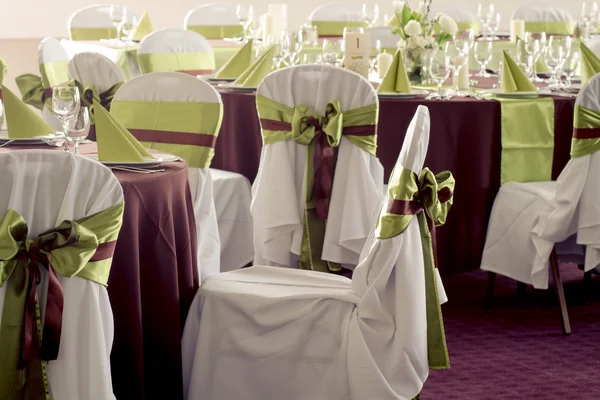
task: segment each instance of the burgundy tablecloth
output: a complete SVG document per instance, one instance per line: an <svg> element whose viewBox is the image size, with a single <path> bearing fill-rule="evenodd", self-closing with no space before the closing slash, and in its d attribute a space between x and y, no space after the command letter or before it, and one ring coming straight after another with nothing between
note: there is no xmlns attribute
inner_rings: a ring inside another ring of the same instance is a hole
<svg viewBox="0 0 600 400"><path fill-rule="evenodd" d="M479 100L471 98L455 98L450 101L426 101L421 97L414 99L381 99L378 135L378 155L385 169L387 181L399 154L406 131L418 105L427 105L431 115L431 135L428 153L425 165L435 172L450 170L456 178L456 187L454 205L445 226L438 230L438 253L440 270L445 274L479 268L490 211L499 188L501 145L500 103L493 100ZM224 89L221 93L224 105L224 121L217 143L212 167L238 172L253 180L258 170L262 145L254 93L243 93ZM553 177L557 176L569 159L573 120L574 98L555 97L555 147Z"/></svg>
<svg viewBox="0 0 600 400"><path fill-rule="evenodd" d="M187 165L183 162L160 165L167 171L150 175L114 171L124 190L125 205L123 223L117 242L109 281L108 291L114 316L115 334L111 357L111 364L114 392L118 400L150 399L177 400L183 399L181 348L181 336L187 313L199 285L196 252L196 233L191 194L189 189ZM30 146L6 146L0 151L38 148L46 150L57 148ZM96 144L82 145L82 153L92 153L96 151Z"/></svg>

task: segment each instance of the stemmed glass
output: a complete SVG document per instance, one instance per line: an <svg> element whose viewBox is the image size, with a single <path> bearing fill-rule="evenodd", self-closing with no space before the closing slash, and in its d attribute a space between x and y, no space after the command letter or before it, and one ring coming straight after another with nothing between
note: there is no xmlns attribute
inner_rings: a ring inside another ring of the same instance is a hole
<svg viewBox="0 0 600 400"><path fill-rule="evenodd" d="M429 95L426 99L442 99L442 87L450 75L451 71L450 65L450 61L448 55L444 51L438 50L434 52L429 61L429 73L434 82L437 84L437 92Z"/></svg>
<svg viewBox="0 0 600 400"><path fill-rule="evenodd" d="M495 12L494 4L490 3L478 3L477 15L482 27L483 35L484 39L486 39L487 32L490 26L491 21L494 16L494 10Z"/></svg>
<svg viewBox="0 0 600 400"><path fill-rule="evenodd" d="M496 36L500 27L501 19L501 15L500 13L496 13L491 19L488 26L489 26L490 31L491 35L491 40L497 40L500 39Z"/></svg>
<svg viewBox="0 0 600 400"><path fill-rule="evenodd" d="M80 94L78 88L74 86L58 86L53 88L52 102L53 104L53 111L57 118L63 124L63 132L67 138L69 127L69 121L75 117L78 113L80 108ZM65 140L65 151L69 151L67 144Z"/></svg>
<svg viewBox="0 0 600 400"><path fill-rule="evenodd" d="M276 42L272 44L274 46L273 61L273 66L274 70L281 68L281 64L282 64L285 58L286 54L284 50L284 47L281 42Z"/></svg>
<svg viewBox="0 0 600 400"><path fill-rule="evenodd" d="M126 20L127 14L127 7L123 5L111 5L109 11L110 18L114 27L116 28L116 32L115 44L119 44L120 36L120 31L119 29L122 22Z"/></svg>
<svg viewBox="0 0 600 400"><path fill-rule="evenodd" d="M286 57L288 61L285 63L289 66L293 66L298 64L303 45L302 33L299 32L295 35L288 35L286 34L282 35L281 45L284 56L284 61Z"/></svg>
<svg viewBox="0 0 600 400"><path fill-rule="evenodd" d="M243 41L245 42L248 37L248 27L252 24L254 17L254 10L252 5L238 5L236 9L236 14L238 20L242 26L243 30Z"/></svg>
<svg viewBox="0 0 600 400"><path fill-rule="evenodd" d="M336 40L328 39L324 39L322 46L322 57L323 63L331 65L336 65L336 64L341 56L341 50L339 42Z"/></svg>
<svg viewBox="0 0 600 400"><path fill-rule="evenodd" d="M527 46L523 40L518 40L516 50L516 57L513 57L517 63L524 71L527 77L532 81L532 75L534 68L534 58L533 53L539 50L539 42L532 42L537 46ZM537 50L534 48L537 47Z"/></svg>
<svg viewBox="0 0 600 400"><path fill-rule="evenodd" d="M446 54L449 58L449 62L453 73L454 91L454 95L460 96L459 85L459 76L460 72L466 65L468 60L469 50L468 44L466 41L456 40L452 42L447 42L445 48Z"/></svg>
<svg viewBox="0 0 600 400"><path fill-rule="evenodd" d="M125 16L124 20L121 23L118 29L125 35L126 42L127 46L133 44L132 36L136 29L138 25L138 21L136 16L130 16L132 17Z"/></svg>
<svg viewBox="0 0 600 400"><path fill-rule="evenodd" d="M368 27L372 27L376 24L379 17L379 8L377 4L363 4L362 9L362 17Z"/></svg>
<svg viewBox="0 0 600 400"><path fill-rule="evenodd" d="M480 72L475 76L480 77L484 77L486 78L491 76L486 71L486 67L492 59L493 53L493 46L492 42L485 40L480 40L475 42L474 49L474 57L477 62L481 67Z"/></svg>
<svg viewBox="0 0 600 400"><path fill-rule="evenodd" d="M66 139L70 142L74 142L74 154L79 156L79 146L80 142L86 139L89 133L90 127L90 119L89 112L87 107L80 107L76 114L71 118L67 121L67 129L65 133Z"/></svg>
<svg viewBox="0 0 600 400"><path fill-rule="evenodd" d="M551 36L548 43L548 47L545 56L546 63L551 70L552 76L549 81L550 86L554 86L561 87L562 85L560 81L560 73L565 61L569 56L571 52L571 37L567 36L562 37L558 36Z"/></svg>
<svg viewBox="0 0 600 400"><path fill-rule="evenodd" d="M566 57L563 67L563 72L566 78L566 86L565 84L566 90L570 88L572 84L572 79L576 72L578 68L580 61L580 53L573 50L570 55Z"/></svg>
<svg viewBox="0 0 600 400"><path fill-rule="evenodd" d="M375 72L375 67L378 55L381 53L382 49L381 40L377 39L375 43L375 46L370 48L370 62L369 60L370 67L370 71L374 73Z"/></svg>
<svg viewBox="0 0 600 400"><path fill-rule="evenodd" d="M598 14L598 5L596 1L594 1L587 3L585 1L581 3L580 14L579 18L581 23L585 28L584 35L583 33L584 38L588 38L591 32L595 26L597 22Z"/></svg>

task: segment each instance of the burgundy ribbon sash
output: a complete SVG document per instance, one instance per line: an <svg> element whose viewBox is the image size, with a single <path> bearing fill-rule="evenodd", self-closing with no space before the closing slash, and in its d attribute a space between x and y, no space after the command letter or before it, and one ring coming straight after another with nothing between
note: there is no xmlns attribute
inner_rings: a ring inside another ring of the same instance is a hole
<svg viewBox="0 0 600 400"><path fill-rule="evenodd" d="M204 75L211 74L215 72L214 70L180 70L176 72L186 73L185 74L196 76L199 75Z"/></svg>
<svg viewBox="0 0 600 400"><path fill-rule="evenodd" d="M154 130L146 129L128 129L139 141L159 143L188 145L199 146L214 148L217 140L217 136L203 133L195 133L171 131Z"/></svg>
<svg viewBox="0 0 600 400"><path fill-rule="evenodd" d="M390 197L387 212L397 215L417 215L421 210L425 212L427 224L431 235L432 247L435 267L437 268L437 253L436 228L433 220L427 212L420 193L416 193L413 200L396 200ZM439 203L445 203L452 197L453 193L451 189L446 187L437 192Z"/></svg>
<svg viewBox="0 0 600 400"><path fill-rule="evenodd" d="M316 133L313 140L315 144L313 159L314 178L313 181L313 197L315 200L316 212L319 219L325 221L328 215L328 202L331 196L333 180L335 151L328 142L327 137L319 120L311 116L304 116L301 121L308 126L313 126ZM344 127L341 135L364 136L370 136L376 133L376 125L363 125L361 126ZM266 119L260 120L263 129L277 131L291 131L292 127L291 123Z"/></svg>
<svg viewBox="0 0 600 400"><path fill-rule="evenodd" d="M593 139L600 138L600 128L575 128L574 131L573 137L577 139Z"/></svg>
<svg viewBox="0 0 600 400"><path fill-rule="evenodd" d="M64 302L64 294L58 276L47 255L41 252L38 246L34 242L30 247L29 251L23 250L17 256L18 261L29 261L28 273L29 277L28 297L26 301L24 327L19 368L23 369L30 361L34 329L38 329L36 323L37 313L37 286L41 280L41 268L47 269L49 278L43 331L41 340L40 359L47 361L56 360L59 352L62 327L62 318ZM100 261L113 257L116 241L99 244L90 262Z"/></svg>

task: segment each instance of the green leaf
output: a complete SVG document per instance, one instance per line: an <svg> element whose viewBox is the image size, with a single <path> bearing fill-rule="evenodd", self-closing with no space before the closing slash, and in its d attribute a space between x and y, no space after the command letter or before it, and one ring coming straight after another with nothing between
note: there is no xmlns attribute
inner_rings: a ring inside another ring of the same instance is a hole
<svg viewBox="0 0 600 400"><path fill-rule="evenodd" d="M406 24L410 21L411 17L411 11L407 4L405 5L402 11L402 16L401 23L402 27L406 26Z"/></svg>

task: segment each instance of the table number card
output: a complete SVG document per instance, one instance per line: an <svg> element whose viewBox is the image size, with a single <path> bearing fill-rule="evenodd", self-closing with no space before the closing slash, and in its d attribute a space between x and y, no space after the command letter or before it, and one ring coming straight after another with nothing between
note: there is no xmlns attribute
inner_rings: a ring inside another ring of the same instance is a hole
<svg viewBox="0 0 600 400"><path fill-rule="evenodd" d="M348 32L345 37L345 52L344 59L342 64L344 68L351 70L360 74L366 78L368 78L369 70L369 64L370 48L369 35L368 33Z"/></svg>

